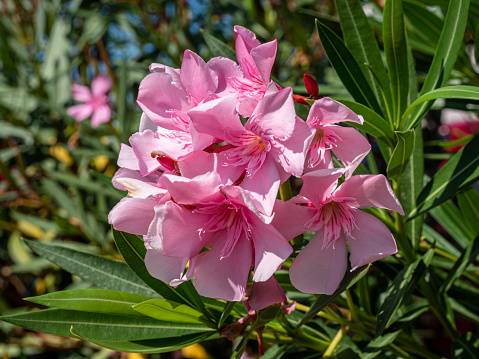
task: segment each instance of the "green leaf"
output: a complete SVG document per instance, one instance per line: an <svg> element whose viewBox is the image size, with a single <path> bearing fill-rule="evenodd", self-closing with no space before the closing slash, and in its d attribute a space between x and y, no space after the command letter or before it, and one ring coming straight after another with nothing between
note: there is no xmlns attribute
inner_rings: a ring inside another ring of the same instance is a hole
<svg viewBox="0 0 479 359"><path fill-rule="evenodd" d="M237 303L238 302L228 302L225 307L221 314L221 316L218 322L218 328L221 328L223 324L228 317L234 307Z"/></svg>
<svg viewBox="0 0 479 359"><path fill-rule="evenodd" d="M366 79L382 109L382 113L387 113L386 108L386 103L391 101L391 95L389 89L387 75L375 37L371 27L359 0L335 0L336 8L339 16L345 44L352 54L362 69ZM385 91L384 100L382 91Z"/></svg>
<svg viewBox="0 0 479 359"><path fill-rule="evenodd" d="M415 130L415 140L413 152L404 170L401 180L400 194L401 202L403 208L406 216L415 208L416 200L423 186L424 164L423 153L423 145L422 130L419 125ZM417 249L419 244L419 240L422 234L423 217L418 217L410 221L407 225L407 233L413 248Z"/></svg>
<svg viewBox="0 0 479 359"><path fill-rule="evenodd" d="M133 309L136 311L153 318L160 320L181 323L202 323L207 322L207 320L202 313L184 304L180 304L166 299L151 299L138 304L134 305Z"/></svg>
<svg viewBox="0 0 479 359"><path fill-rule="evenodd" d="M409 86L408 49L405 35L403 9L402 0L390 0L385 2L383 17L383 41L391 89L393 109L392 120L397 129L398 128L402 114L407 105Z"/></svg>
<svg viewBox="0 0 479 359"><path fill-rule="evenodd" d="M177 323L161 321L147 317L116 315L101 313L91 313L58 309L43 310L1 317L1 319L10 323L29 329L57 335L72 336L70 329L72 325L81 335L97 340L114 341L127 341L149 339L178 337L184 335L203 333L214 331L203 324Z"/></svg>
<svg viewBox="0 0 479 359"><path fill-rule="evenodd" d="M471 332L466 333L466 334L459 338L454 342L452 347L454 358L459 359L479 359L479 339Z"/></svg>
<svg viewBox="0 0 479 359"><path fill-rule="evenodd" d="M40 296L25 298L27 300L39 304L60 309L73 310L87 312L112 314L138 316L143 316L132 308L133 305L149 300L150 298L140 295L130 293L101 289L79 289L77 290L61 291Z"/></svg>
<svg viewBox="0 0 479 359"><path fill-rule="evenodd" d="M392 324L389 327L386 332L389 333L398 332L402 331L413 323L413 320L420 316L422 314L429 310L429 305L424 301L415 302L406 308L407 312Z"/></svg>
<svg viewBox="0 0 479 359"><path fill-rule="evenodd" d="M479 135L476 135L470 142L457 153L438 171L421 192L416 201L416 208L412 210L408 217L409 220L425 212L449 199L459 191L469 186L479 179Z"/></svg>
<svg viewBox="0 0 479 359"><path fill-rule="evenodd" d="M210 51L213 56L220 56L228 58L236 62L236 55L235 51L226 44L209 33L204 31L202 31L203 36L205 40L206 44Z"/></svg>
<svg viewBox="0 0 479 359"><path fill-rule="evenodd" d="M73 274L74 274L102 288L111 290L124 291L135 294L144 295L150 297L158 297L155 292L141 283L124 262L119 261L100 256L63 247L59 245L45 244L38 241L25 240L25 243L34 251L41 256L47 259Z"/></svg>
<svg viewBox="0 0 479 359"><path fill-rule="evenodd" d="M356 101L370 108L380 115L383 114L373 92L367 82L358 64L351 53L342 41L334 32L317 20L316 21L316 26L323 47L327 55L329 60L336 71L343 84Z"/></svg>
<svg viewBox="0 0 479 359"><path fill-rule="evenodd" d="M316 302L312 305L310 309L304 316L300 322L298 323L297 328L301 327L303 325L307 322L314 317L326 306L334 300L334 299L348 288L348 286L354 279L363 274L363 271L367 270L370 266L366 265L358 268L351 272L348 264L348 268L345 275L343 279L339 285L337 290L331 295L320 295Z"/></svg>
<svg viewBox="0 0 479 359"><path fill-rule="evenodd" d="M417 106L426 102L440 98L465 99L471 100L475 100L479 101L479 87L462 85L458 85L456 86L448 86L433 90L424 94L418 98L407 108L402 117L402 120L405 121L409 115ZM413 124L410 120L405 128L410 129L415 127L418 122L414 123Z"/></svg>
<svg viewBox="0 0 479 359"><path fill-rule="evenodd" d="M466 27L470 0L450 0L445 21L433 60L420 93L422 95L442 86L448 78L453 67L462 44L464 33ZM425 102L415 109L405 128L406 130L414 128L420 121L432 104L433 103ZM405 120L408 116L403 116L401 123L401 127Z"/></svg>
<svg viewBox="0 0 479 359"><path fill-rule="evenodd" d="M450 271L446 279L442 284L440 289L440 293L446 293L451 287L454 283L454 281L460 277L464 272L469 265L474 261L479 254L479 236L477 236L474 241L467 246Z"/></svg>
<svg viewBox="0 0 479 359"><path fill-rule="evenodd" d="M362 350L362 354L360 356L361 359L373 359L386 350L387 345L391 344L396 338L399 334L399 332L395 332L393 333L386 334L377 338L372 341Z"/></svg>
<svg viewBox="0 0 479 359"><path fill-rule="evenodd" d="M415 134L414 130L413 130L403 132L399 131L395 131L397 138L397 143L387 167L387 174L389 179L398 179L402 174L413 152L415 143Z"/></svg>
<svg viewBox="0 0 479 359"><path fill-rule="evenodd" d="M138 236L124 232L113 230L113 234L115 242L119 251L132 271L147 285L164 298L180 303L189 304L188 300L179 294L178 294L176 290L159 280L151 276L146 268L144 261L144 258L146 254L146 250L143 239Z"/></svg>
<svg viewBox="0 0 479 359"><path fill-rule="evenodd" d="M472 232L474 237L475 236L479 235L479 225L478 227L479 219L479 194L474 188L470 188L470 189L463 192L458 193L456 197L458 202L459 207L462 215L469 228Z"/></svg>
<svg viewBox="0 0 479 359"><path fill-rule="evenodd" d="M395 137L394 133L386 120L369 108L359 103L347 100L336 100L349 108L357 114L362 116L365 122L361 125L353 122L347 122L352 126L365 132L375 137L376 139L385 143L391 148L394 148L394 143Z"/></svg>
<svg viewBox="0 0 479 359"><path fill-rule="evenodd" d="M399 272L396 276L388 290L386 296L378 314L376 332L376 337L380 336L386 328L393 315L399 307L404 297L406 297L413 289L415 284L422 276L426 268L426 264L424 264L425 259L418 258L417 260Z"/></svg>
<svg viewBox="0 0 479 359"><path fill-rule="evenodd" d="M94 343L98 345L112 350L124 352L145 354L156 353L162 353L174 351L199 342L209 339L215 335L215 333L202 333L186 335L179 337L163 339L155 339L135 341L130 342L126 341L102 341L96 340L83 336L72 327L71 329L71 333L76 336Z"/></svg>

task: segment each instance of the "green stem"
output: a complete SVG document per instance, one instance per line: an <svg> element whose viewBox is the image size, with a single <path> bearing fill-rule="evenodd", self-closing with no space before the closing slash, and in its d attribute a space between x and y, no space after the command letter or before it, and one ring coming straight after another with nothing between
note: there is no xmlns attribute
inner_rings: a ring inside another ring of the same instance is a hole
<svg viewBox="0 0 479 359"><path fill-rule="evenodd" d="M346 292L347 303L350 310L351 318L354 323L359 322L359 317L356 306L355 305L353 301L351 293L349 289L346 289L345 294Z"/></svg>
<svg viewBox="0 0 479 359"><path fill-rule="evenodd" d="M279 191L281 200L286 201L287 201L293 197L292 191L289 179L286 181L281 185L280 186Z"/></svg>
<svg viewBox="0 0 479 359"><path fill-rule="evenodd" d="M341 327L339 331L338 331L330 344L324 353L322 357L323 358L329 358L333 357L334 351L337 347L344 336L344 331L345 331L343 327Z"/></svg>

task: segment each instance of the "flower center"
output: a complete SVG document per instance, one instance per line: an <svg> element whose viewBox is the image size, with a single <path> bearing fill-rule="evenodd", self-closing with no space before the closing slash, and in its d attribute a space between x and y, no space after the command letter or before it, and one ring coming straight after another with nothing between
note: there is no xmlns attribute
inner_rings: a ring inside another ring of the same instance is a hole
<svg viewBox="0 0 479 359"><path fill-rule="evenodd" d="M242 206L230 201L229 199L226 199L222 204L215 203L200 205L196 206L194 212L204 214L209 214L210 218L200 230L200 234L207 232L217 232L226 229L226 239L221 254L221 258L229 257L239 239L243 236L249 237L251 233L251 226L248 222L246 217L243 213Z"/></svg>
<svg viewBox="0 0 479 359"><path fill-rule="evenodd" d="M326 132L324 128L317 128L315 135L310 145L309 152L310 156L308 162L308 167L312 168L318 165L319 163L324 161L325 152L332 149L337 146L337 142L339 138L334 132L326 130Z"/></svg>

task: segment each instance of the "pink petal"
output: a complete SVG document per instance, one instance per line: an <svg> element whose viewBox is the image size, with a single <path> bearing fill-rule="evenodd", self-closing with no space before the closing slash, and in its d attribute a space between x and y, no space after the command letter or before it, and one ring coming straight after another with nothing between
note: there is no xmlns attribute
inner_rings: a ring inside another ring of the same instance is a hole
<svg viewBox="0 0 479 359"><path fill-rule="evenodd" d="M195 205L199 203L207 203L222 197L219 191L221 183L221 179L218 173L214 172L210 172L197 176L191 179L180 176L164 174L161 178L160 183L167 188L168 191L175 202L184 205Z"/></svg>
<svg viewBox="0 0 479 359"><path fill-rule="evenodd" d="M275 145L272 150L272 154L274 157L281 165L285 171L297 177L301 177L303 173L305 160L305 156L315 132L314 128L300 119L297 119L293 133L291 137L284 141L276 141Z"/></svg>
<svg viewBox="0 0 479 359"><path fill-rule="evenodd" d="M348 121L357 123L362 124L364 121L362 117L356 114L347 107L342 104L327 97L325 97L314 102L313 106L311 107L310 112L308 116L307 123L315 125L316 127L321 126Z"/></svg>
<svg viewBox="0 0 479 359"><path fill-rule="evenodd" d="M162 205L155 206L155 216L151 223L147 236L147 240L150 246L154 249L162 251L162 253L168 256L191 258L197 255L213 235L214 233L207 232L205 233L200 231L204 224L209 220L209 216L203 214L193 213L193 211L171 201L168 201Z"/></svg>
<svg viewBox="0 0 479 359"><path fill-rule="evenodd" d="M117 163L119 167L126 168L132 170L138 170L139 172L139 167L138 160L135 154L135 153L131 147L125 144L121 144L119 156Z"/></svg>
<svg viewBox="0 0 479 359"><path fill-rule="evenodd" d="M100 75L96 77L95 77L92 82L91 84L92 90L93 95L104 95L110 90L112 86L112 82L110 78L108 76L104 75Z"/></svg>
<svg viewBox="0 0 479 359"><path fill-rule="evenodd" d="M255 109L259 101L257 98L243 98L241 102L237 104L238 111L240 115L246 118L251 116Z"/></svg>
<svg viewBox="0 0 479 359"><path fill-rule="evenodd" d="M170 74L162 72L154 72L145 77L140 84L138 95L137 103L149 118L156 124L164 128L174 130L179 128L172 115L171 110L182 111L186 111L190 108L186 100L186 91L181 84L173 81L173 78Z"/></svg>
<svg viewBox="0 0 479 359"><path fill-rule="evenodd" d="M237 93L221 98L204 103L192 109L188 113L196 130L201 133L205 133L220 139L226 139L227 135L225 131L225 128L241 131L245 131L243 126L236 111Z"/></svg>
<svg viewBox="0 0 479 359"><path fill-rule="evenodd" d="M256 66L259 71L264 82L267 83L270 81L270 75L275 59L277 48L277 41L275 38L273 41L266 43L260 45L254 48L250 51L251 56L256 65Z"/></svg>
<svg viewBox="0 0 479 359"><path fill-rule="evenodd" d="M154 122L149 119L145 113L142 113L140 120L139 132L143 132L146 130L150 130L154 132L156 132L158 128L158 127Z"/></svg>
<svg viewBox="0 0 479 359"><path fill-rule="evenodd" d="M87 104L81 104L79 105L75 105L67 109L67 114L74 119L79 122L82 121L91 116L93 109L91 105Z"/></svg>
<svg viewBox="0 0 479 359"><path fill-rule="evenodd" d="M252 223L253 227L251 235L254 245L255 266L253 280L255 282L263 282L269 279L273 274L291 254L293 249L289 243L273 226L263 223L258 217Z"/></svg>
<svg viewBox="0 0 479 359"><path fill-rule="evenodd" d="M139 179L126 177L117 177L115 180L125 188L126 188L130 197L135 198L146 198L151 196L160 195L166 194L166 189L160 187L155 183L148 182L143 180L143 178Z"/></svg>
<svg viewBox="0 0 479 359"><path fill-rule="evenodd" d="M315 165L315 166L311 167L308 165L310 160L310 156L312 155L311 151L309 151L306 157L304 171L304 173L308 173L322 169L331 169L335 168L334 165L332 158L331 151L327 150L328 151L325 151L323 156L320 162ZM310 149L311 150L311 146Z"/></svg>
<svg viewBox="0 0 479 359"><path fill-rule="evenodd" d="M161 175L159 172L157 176L154 172L148 176L142 176L138 170L132 170L125 168L120 168L114 175L112 179L112 183L114 187L118 189L123 191L127 191L127 189L117 181L117 179L126 178L130 179L139 180L149 184L157 184L158 180Z"/></svg>
<svg viewBox="0 0 479 359"><path fill-rule="evenodd" d="M261 282L253 282L252 287L251 293L247 302L248 305L251 310L261 310L273 304L285 302L288 301L283 291L276 280L272 275L267 281Z"/></svg>
<svg viewBox="0 0 479 359"><path fill-rule="evenodd" d="M333 198L345 198L345 203L351 207L360 208L368 208L372 207L383 208L395 211L404 216L404 212L399 201L396 197L386 177L382 175L358 175L352 177L344 182L334 193Z"/></svg>
<svg viewBox="0 0 479 359"><path fill-rule="evenodd" d="M300 193L300 195L308 199L318 208L321 203L331 196L331 194L337 185L337 181L344 172L344 169L339 169L324 169L311 172L306 174L302 177L303 183Z"/></svg>
<svg viewBox="0 0 479 359"><path fill-rule="evenodd" d="M260 41L256 39L256 35L251 31L241 26L234 26L237 56L241 57L245 56L244 52L248 53L254 48L260 45ZM239 48L238 47L238 45L242 46Z"/></svg>
<svg viewBox="0 0 479 359"><path fill-rule="evenodd" d="M351 235L347 239L350 250L350 259L352 270L363 265L371 263L377 260L393 254L397 252L396 242L388 228L377 218L367 213L357 210L354 215L357 227L352 230Z"/></svg>
<svg viewBox="0 0 479 359"><path fill-rule="evenodd" d="M159 139L157 135L150 130L145 131L139 134L139 132L134 134L130 137L129 141L132 147L134 153L138 161L139 169L142 175L147 175L158 169L160 166L160 164L156 158L152 156L152 152L162 148L163 142Z"/></svg>
<svg viewBox="0 0 479 359"><path fill-rule="evenodd" d="M290 276L291 282L295 288L304 293L319 294L325 294L330 295L334 293L343 278L347 268L347 248L345 239L342 234L334 244L323 248L323 231L319 230L313 237L306 247L302 249L294 261L290 268Z"/></svg>
<svg viewBox="0 0 479 359"><path fill-rule="evenodd" d="M211 69L217 74L218 78L218 85L216 91L216 95L219 97L223 97L235 92L236 91L230 84L230 78L242 78L243 75L238 65L233 61L227 58L221 57L215 57L207 62L207 66Z"/></svg>
<svg viewBox="0 0 479 359"><path fill-rule="evenodd" d="M259 135L263 134L272 137L277 140L287 140L293 133L296 122L296 115L294 107L294 103L292 97L292 88L286 88L278 92L267 96L266 96L259 101L252 115L246 123L245 128Z"/></svg>
<svg viewBox="0 0 479 359"><path fill-rule="evenodd" d="M184 270L189 258L175 257L168 257L163 255L160 251L153 249L149 249L145 256L145 264L148 271L152 276L168 284L173 281L182 278Z"/></svg>
<svg viewBox="0 0 479 359"><path fill-rule="evenodd" d="M92 95L89 88L88 87L76 84L72 84L72 96L73 100L81 102L88 102L92 99Z"/></svg>
<svg viewBox="0 0 479 359"><path fill-rule="evenodd" d="M137 198L125 197L110 211L108 218L109 223L117 230L139 235L146 235L148 231L148 228L153 219L155 214L154 207L158 202L158 200L154 198L141 199Z"/></svg>
<svg viewBox="0 0 479 359"><path fill-rule="evenodd" d="M276 199L274 209L274 216L271 223L285 239L290 240L299 235L308 231L305 225L307 222L317 214L318 210L314 208L305 206L301 206L291 202L284 202Z"/></svg>
<svg viewBox="0 0 479 359"><path fill-rule="evenodd" d="M215 137L208 134L198 132L190 119L189 124L189 132L191 136L192 148L193 151L201 151L212 144L214 143Z"/></svg>
<svg viewBox="0 0 479 359"><path fill-rule="evenodd" d="M345 175L347 180L351 176L354 171L370 151L371 146L366 138L354 128L350 127L332 126L328 126L326 131L332 131L339 138L336 142L337 146L333 148L333 151L336 156L343 164L346 169Z"/></svg>
<svg viewBox="0 0 479 359"><path fill-rule="evenodd" d="M222 245L216 245L211 249L200 254L197 260L194 276L193 283L199 294L207 297L223 299L229 301L239 301L243 298L248 279L252 261L252 252L251 243L244 237L239 239L230 255L221 259ZM224 243L225 239L218 243ZM225 235L227 231L223 231Z"/></svg>
<svg viewBox="0 0 479 359"><path fill-rule="evenodd" d="M280 184L280 180L278 172L272 158L269 155L259 168L252 176L246 175L243 181L240 185L241 188L245 190L252 199L259 211L270 217Z"/></svg>
<svg viewBox="0 0 479 359"><path fill-rule="evenodd" d="M259 218L264 222L267 222L265 217L261 215L256 206L256 202L252 199L249 193L238 186L226 185L228 186L222 186L221 191L231 200L236 203L244 206L248 208L252 213L251 215L255 215Z"/></svg>
<svg viewBox="0 0 479 359"><path fill-rule="evenodd" d="M201 57L189 50L185 50L180 73L180 79L187 91L189 96L195 98L196 104L204 100L216 92L218 84L218 77L214 71L210 69Z"/></svg>
<svg viewBox="0 0 479 359"><path fill-rule="evenodd" d="M108 104L105 104L95 109L92 116L91 123L93 128L97 128L100 124L109 122L111 117L111 110Z"/></svg>

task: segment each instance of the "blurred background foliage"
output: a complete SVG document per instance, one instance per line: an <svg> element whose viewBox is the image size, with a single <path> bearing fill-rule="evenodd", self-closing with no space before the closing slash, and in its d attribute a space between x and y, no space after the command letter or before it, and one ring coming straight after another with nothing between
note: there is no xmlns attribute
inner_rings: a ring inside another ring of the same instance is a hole
<svg viewBox="0 0 479 359"><path fill-rule="evenodd" d="M110 180L117 167L116 160L121 143L127 143L130 135L138 130L141 112L135 102L139 84L153 61L179 68L184 49L191 49L207 60L217 55L206 45L204 32L234 47L233 25L242 25L254 31L262 43L278 38L278 52L272 76L283 86L292 86L296 94L306 94L302 78L305 72L319 80L321 93L335 98L350 99L324 55L313 22L317 17L341 35L333 0L181 0L177 1L153 0L94 1L88 0L1 0L0 5L0 237L0 315L11 314L27 310L36 306L21 299L63 289L84 288L91 286L55 266L45 259L34 256L22 242L21 237L52 242L120 259L112 240L111 228L108 224L108 211L125 195L111 186ZM75 340L27 331L2 322L0 326L0 358L97 358L115 357L142 358L146 356L117 353ZM479 130L476 116L478 107L468 107L461 101L437 102L425 124L427 172L430 176L451 153L439 146L437 139L455 139ZM444 20L446 1L430 0L419 2L408 0L404 4L408 36L414 51L419 80L431 62ZM94 130L88 120L78 123L67 115L66 109L74 104L71 95L71 83L88 85L97 74L108 74L114 82L109 98L112 109L112 120ZM473 1L463 47L450 80L451 84L479 85L478 47L473 45L479 34L479 2ZM227 357L229 346L217 342L207 355L200 346L178 353L152 357ZM364 7L381 45L382 2L364 2ZM469 111L453 115L468 123L452 136L454 127L441 122L441 110L444 106ZM447 241L453 234L435 224L431 217L426 228L439 241ZM437 336L434 325L426 318L418 325L431 336ZM381 276L371 276L371 289L382 291ZM465 326L477 325L478 321L464 322ZM479 310L472 309L478 319Z"/></svg>

